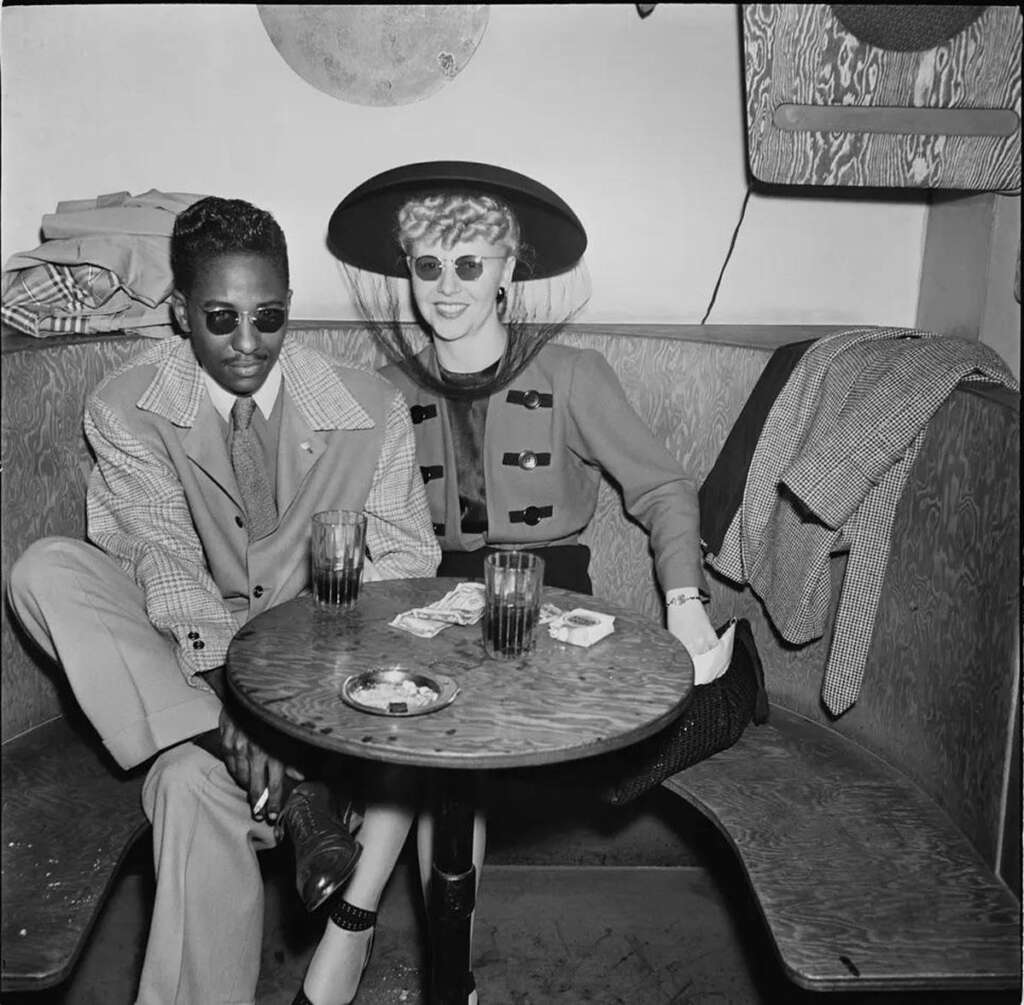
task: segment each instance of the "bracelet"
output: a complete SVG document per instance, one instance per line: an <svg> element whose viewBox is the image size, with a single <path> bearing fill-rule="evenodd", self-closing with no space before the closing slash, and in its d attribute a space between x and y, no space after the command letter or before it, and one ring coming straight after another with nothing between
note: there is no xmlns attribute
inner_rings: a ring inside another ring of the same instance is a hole
<svg viewBox="0 0 1024 1005"><path fill-rule="evenodd" d="M680 606L691 601L698 601L703 604L707 602L698 594L694 595L678 595L666 600L666 606Z"/></svg>

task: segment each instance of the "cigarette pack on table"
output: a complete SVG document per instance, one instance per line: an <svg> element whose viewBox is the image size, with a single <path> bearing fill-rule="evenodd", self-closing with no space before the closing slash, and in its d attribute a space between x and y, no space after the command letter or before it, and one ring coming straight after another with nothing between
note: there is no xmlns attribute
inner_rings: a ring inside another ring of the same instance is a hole
<svg viewBox="0 0 1024 1005"><path fill-rule="evenodd" d="M584 647L589 647L614 631L614 617L585 609L577 608L562 615L549 624L549 634L556 640Z"/></svg>

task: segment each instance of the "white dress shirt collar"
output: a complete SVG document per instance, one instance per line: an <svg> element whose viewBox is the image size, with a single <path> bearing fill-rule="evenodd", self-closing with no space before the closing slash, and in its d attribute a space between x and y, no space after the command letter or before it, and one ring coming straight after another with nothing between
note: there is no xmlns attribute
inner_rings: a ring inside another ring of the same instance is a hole
<svg viewBox="0 0 1024 1005"><path fill-rule="evenodd" d="M252 396L258 408L265 419L269 418L277 399L282 382L280 362L276 361L263 384ZM212 402L218 413L230 424L231 412L237 397L214 380L207 371L201 370L202 374Z"/></svg>

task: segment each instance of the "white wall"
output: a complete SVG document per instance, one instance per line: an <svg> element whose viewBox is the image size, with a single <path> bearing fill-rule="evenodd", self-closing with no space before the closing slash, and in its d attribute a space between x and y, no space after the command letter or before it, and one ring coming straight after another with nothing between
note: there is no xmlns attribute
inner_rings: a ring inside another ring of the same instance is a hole
<svg viewBox="0 0 1024 1005"><path fill-rule="evenodd" d="M705 311L737 219L746 186L738 7L662 4L644 21L631 4L491 5L489 25L471 62L452 83L424 101L385 109L348 104L313 89L294 73L272 47L254 5L5 6L2 12L2 257L37 246L39 220L61 200L152 188L246 198L274 212L289 237L296 318L355 318L324 236L329 214L346 192L372 174L404 162L440 158L492 161L536 176L568 199L588 228L593 296L582 322L698 322ZM923 202L752 196L710 323L914 323L926 210Z"/></svg>
<svg viewBox="0 0 1024 1005"><path fill-rule="evenodd" d="M1018 283L1021 240L1021 196L995 195L995 200L992 236L987 272L984 308L981 324L980 339L998 352L1019 380L1021 375L1021 305L1014 295L1015 279Z"/></svg>

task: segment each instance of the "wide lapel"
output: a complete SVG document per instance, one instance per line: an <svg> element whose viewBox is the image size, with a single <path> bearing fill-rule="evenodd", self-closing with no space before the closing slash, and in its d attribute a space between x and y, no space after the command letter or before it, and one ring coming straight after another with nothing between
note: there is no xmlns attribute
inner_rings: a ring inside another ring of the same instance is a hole
<svg viewBox="0 0 1024 1005"><path fill-rule="evenodd" d="M277 494L279 515L283 516L327 447L327 432L344 429L369 429L374 427L373 420L348 390L329 359L318 352L287 341L281 352L283 406L278 454Z"/></svg>
<svg viewBox="0 0 1024 1005"><path fill-rule="evenodd" d="M324 436L313 428L296 406L291 395L285 392L285 385L282 385L282 411L277 462L277 481L276 490L279 515L283 516L312 469L326 449Z"/></svg>
<svg viewBox="0 0 1024 1005"><path fill-rule="evenodd" d="M179 433L185 454L223 491L239 505L241 500L227 450L222 422L208 394L202 374L189 343L183 340L156 350L162 357L153 380L137 403L137 407L161 416L171 423Z"/></svg>
<svg viewBox="0 0 1024 1005"><path fill-rule="evenodd" d="M187 455L208 477L238 505L242 507L242 500L228 451L223 422L208 394L201 403L193 425L183 437L183 445Z"/></svg>

